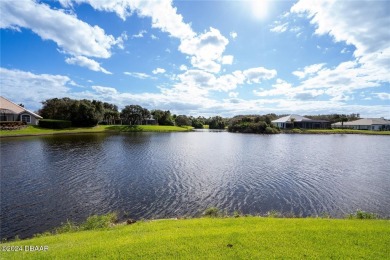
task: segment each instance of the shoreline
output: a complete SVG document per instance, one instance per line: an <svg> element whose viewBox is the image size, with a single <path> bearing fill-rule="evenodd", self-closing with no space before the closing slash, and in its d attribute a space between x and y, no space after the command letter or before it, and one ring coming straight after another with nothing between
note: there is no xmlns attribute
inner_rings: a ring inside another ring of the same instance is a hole
<svg viewBox="0 0 390 260"><path fill-rule="evenodd" d="M42 136L65 135L85 134L106 133L119 133L142 132L158 132L162 133L175 132L190 132L194 129L190 127L165 126L143 125L136 126L116 125L100 125L95 127L82 129L84 128L66 129L61 130L55 129L47 129L34 126L29 126L27 130L23 129L19 130L0 130L0 139L6 138L25 137ZM349 134L354 135L358 134L363 135L390 135L390 131L355 130L347 129L294 129L290 130L281 130L280 134L286 134L321 135L344 134Z"/></svg>

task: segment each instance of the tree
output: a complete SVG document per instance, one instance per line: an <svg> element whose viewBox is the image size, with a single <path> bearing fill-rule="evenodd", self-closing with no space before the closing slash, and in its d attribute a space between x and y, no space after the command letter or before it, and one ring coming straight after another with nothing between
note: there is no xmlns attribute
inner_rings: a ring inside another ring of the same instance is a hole
<svg viewBox="0 0 390 260"><path fill-rule="evenodd" d="M144 112L142 107L138 105L128 105L122 110L121 115L121 117L124 121L130 125L134 125L141 121L142 120L142 116Z"/></svg>
<svg viewBox="0 0 390 260"><path fill-rule="evenodd" d="M102 101L79 100L75 100L68 98L54 98L52 99L48 99L42 102L43 106L39 111L39 114L46 119L50 119L65 120L71 121L73 126L94 126L103 119L104 113L104 107Z"/></svg>
<svg viewBox="0 0 390 260"><path fill-rule="evenodd" d="M290 121L292 125L292 128L295 128L295 123L296 119L294 118L290 118Z"/></svg>
<svg viewBox="0 0 390 260"><path fill-rule="evenodd" d="M202 121L202 119L198 117L199 118L195 118L191 117L190 119L192 124L192 128L193 127L196 129L202 129L204 124Z"/></svg>
<svg viewBox="0 0 390 260"><path fill-rule="evenodd" d="M159 125L169 125L173 126L174 125L174 121L172 116L169 110L168 111L156 110L152 110L151 114L152 114L155 120L157 120L157 121Z"/></svg>
<svg viewBox="0 0 390 260"><path fill-rule="evenodd" d="M341 123L342 125L342 129L344 125L345 124L343 123L348 121L348 118L344 115L343 114L340 118Z"/></svg>
<svg viewBox="0 0 390 260"><path fill-rule="evenodd" d="M149 110L145 108L144 107L141 111L141 124L145 123L146 125L146 120L150 118L151 114Z"/></svg>
<svg viewBox="0 0 390 260"><path fill-rule="evenodd" d="M185 115L179 115L175 118L175 122L177 126L188 126L192 125L192 123L190 119Z"/></svg>
<svg viewBox="0 0 390 260"><path fill-rule="evenodd" d="M219 116L215 116L215 117L210 118L209 123L209 129L224 129L226 125L224 120L223 118Z"/></svg>

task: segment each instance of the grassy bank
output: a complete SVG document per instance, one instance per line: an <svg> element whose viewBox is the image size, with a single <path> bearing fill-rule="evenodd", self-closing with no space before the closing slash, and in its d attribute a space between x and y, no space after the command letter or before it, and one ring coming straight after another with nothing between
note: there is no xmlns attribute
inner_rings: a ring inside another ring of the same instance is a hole
<svg viewBox="0 0 390 260"><path fill-rule="evenodd" d="M61 129L52 129L42 128L38 126L28 126L25 128L18 130L0 130L0 137L15 136L47 135L62 134L87 133L112 132L167 132L188 131L193 128L187 127L168 126L146 125L133 126L117 125L101 125L94 127L73 128Z"/></svg>
<svg viewBox="0 0 390 260"><path fill-rule="evenodd" d="M289 133L310 134L356 134L375 135L390 135L390 131L381 131L363 130L343 129L294 129L290 130L283 130L283 133Z"/></svg>
<svg viewBox="0 0 390 260"><path fill-rule="evenodd" d="M0 259L70 259L89 259L93 258L102 259L227 259L306 258L331 259L388 259L390 252L390 220L382 220L314 219L315 218L287 219L252 217L242 217L238 218L210 218L175 220L164 220L140 222L130 225L120 225L110 228L61 234L1 244L3 249L0 255ZM26 246L48 246L48 251L25 251ZM24 248L19 252L4 252L4 250L13 246Z"/></svg>

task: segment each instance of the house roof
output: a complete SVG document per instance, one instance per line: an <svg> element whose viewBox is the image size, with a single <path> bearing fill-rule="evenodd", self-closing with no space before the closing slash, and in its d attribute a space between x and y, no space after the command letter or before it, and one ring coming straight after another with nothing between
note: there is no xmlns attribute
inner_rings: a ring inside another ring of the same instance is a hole
<svg viewBox="0 0 390 260"><path fill-rule="evenodd" d="M291 119L294 118L294 122L329 122L325 120L314 120L309 118L294 114L291 114L291 115L280 118L276 120L273 120L272 123L291 123Z"/></svg>
<svg viewBox="0 0 390 260"><path fill-rule="evenodd" d="M344 122L343 126L349 126L368 125L390 125L390 121L382 118L363 118L365 119L361 119L353 121L348 122ZM331 125L341 126L343 124L340 122L338 122Z"/></svg>
<svg viewBox="0 0 390 260"><path fill-rule="evenodd" d="M37 118L39 118L41 119L42 117L24 108L1 96L0 97L0 110L6 110L14 112L15 114L28 113Z"/></svg>

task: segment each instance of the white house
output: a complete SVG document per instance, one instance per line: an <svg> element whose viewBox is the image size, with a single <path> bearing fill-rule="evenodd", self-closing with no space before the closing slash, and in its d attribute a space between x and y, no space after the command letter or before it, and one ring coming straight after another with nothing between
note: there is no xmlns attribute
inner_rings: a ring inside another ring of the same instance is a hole
<svg viewBox="0 0 390 260"><path fill-rule="evenodd" d="M332 124L333 129L334 128L346 128L360 130L390 130L390 121L383 118L363 118L365 119L354 120L356 121L344 122L342 125L342 122L339 122Z"/></svg>
<svg viewBox="0 0 390 260"><path fill-rule="evenodd" d="M18 105L7 99L1 96L0 97L0 120L1 122L8 121L20 121L33 125L38 125L38 120L43 118L42 117L28 110L23 107Z"/></svg>
<svg viewBox="0 0 390 260"><path fill-rule="evenodd" d="M325 120L316 120L304 117L299 115L293 114L292 115L286 116L272 121L272 123L282 129L293 128L315 129L326 128L330 128L330 122Z"/></svg>

